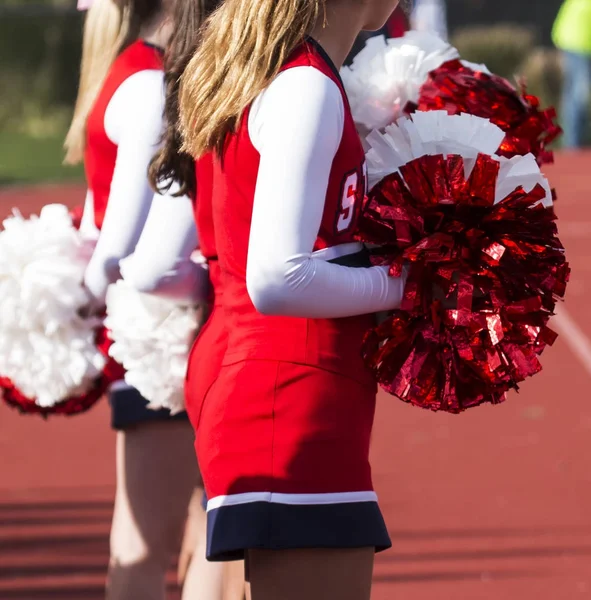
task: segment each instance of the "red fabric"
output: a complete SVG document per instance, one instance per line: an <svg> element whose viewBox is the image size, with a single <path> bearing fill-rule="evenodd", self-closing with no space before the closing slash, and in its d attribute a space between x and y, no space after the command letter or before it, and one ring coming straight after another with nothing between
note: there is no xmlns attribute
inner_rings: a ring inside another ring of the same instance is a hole
<svg viewBox="0 0 591 600"><path fill-rule="evenodd" d="M373 323L373 316L328 320L261 316L255 309L246 290L246 259L259 157L248 136L248 113L244 114L239 131L229 138L222 161L214 160L213 179L213 221L218 262L212 262L212 278L217 289L223 282L223 299L199 337L192 353L187 380L188 412L197 431L196 447L208 497L254 491L272 491L282 493L322 493L372 490L368 452L375 407L376 385L361 360L360 349L364 334ZM364 153L350 112L347 108L343 134L330 177L324 214L316 249L352 241L365 190ZM282 70L306 64L318 69L338 84L349 107L338 77L313 45L305 44L295 52ZM350 173L357 173L360 182L350 228L340 233L335 229L342 212L340 200L348 191L344 186ZM212 239L207 205L205 197L198 197L198 228L203 240ZM224 334L228 335L226 353L221 353Z"/></svg>
<svg viewBox="0 0 591 600"><path fill-rule="evenodd" d="M185 383L185 402L187 413L194 427L197 428L204 397L219 374L223 358L227 345L227 332L222 299L221 275L218 260L211 260L209 264L210 279L212 284L214 297L212 310L207 321L201 330L190 352Z"/></svg>
<svg viewBox="0 0 591 600"><path fill-rule="evenodd" d="M368 383L373 381L361 359L359 350L364 334L373 324L373 316L362 316L343 319L311 319L263 316L257 312L251 301L246 288L246 267L252 210L260 157L248 136L248 109L237 133L229 137L222 160L214 160L213 216L216 235L217 249L224 280L229 338L225 363L251 358L280 360L322 367ZM315 248L321 249L352 241L360 211L365 188L364 165L364 152L340 80L312 43L303 43L281 70L302 66L313 66L337 83L342 92L346 108L342 140L334 159L329 181L323 218ZM351 216L340 207L344 195L355 192L356 197L353 215L346 231L337 231L338 219ZM348 176L356 173L359 184L357 190L347 189Z"/></svg>
<svg viewBox="0 0 591 600"><path fill-rule="evenodd" d="M335 493L369 491L373 489L368 454L375 407L375 390L341 375L305 365L265 360L247 360L223 367L204 403L196 439L196 446L208 498L249 492L302 493Z"/></svg>
<svg viewBox="0 0 591 600"><path fill-rule="evenodd" d="M194 202L194 211L199 240L199 248L202 255L207 259L212 259L217 257L213 224L212 200L213 182L213 155L210 153L205 155L196 162L196 190L199 201Z"/></svg>
<svg viewBox="0 0 591 600"><path fill-rule="evenodd" d="M73 226L77 229L81 228L80 227L84 211L84 205L78 205L70 210L70 215L72 219Z"/></svg>
<svg viewBox="0 0 591 600"><path fill-rule="evenodd" d="M227 344L227 333L222 300L223 292L219 263L216 258L217 252L214 233L212 208L213 166L212 154L208 154L196 162L196 187L197 193L194 199L194 209L201 253L208 260L210 280L212 287L212 309L207 321L201 330L190 352L185 387L185 402L187 413L195 429L200 415L203 398L218 375Z"/></svg>
<svg viewBox="0 0 591 600"><path fill-rule="evenodd" d="M87 120L87 138L84 159L87 183L93 194L95 221L97 228L101 229L109 198L110 188L115 166L117 154L117 146L108 138L104 124L105 113L112 97L121 84L132 75L143 70L163 70L163 60L161 52L156 48L141 41L136 41L120 54L113 64Z"/></svg>
<svg viewBox="0 0 591 600"><path fill-rule="evenodd" d="M392 14L386 25L387 37L392 38L402 37L409 28L408 20L403 10L399 6Z"/></svg>

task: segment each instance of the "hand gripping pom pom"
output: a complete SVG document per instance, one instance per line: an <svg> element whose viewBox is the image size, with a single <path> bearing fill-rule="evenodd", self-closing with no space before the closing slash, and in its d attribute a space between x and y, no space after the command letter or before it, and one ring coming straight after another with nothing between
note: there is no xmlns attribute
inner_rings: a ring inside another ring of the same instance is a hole
<svg viewBox="0 0 591 600"><path fill-rule="evenodd" d="M0 368L0 384L5 402L23 411L42 414L76 414L90 408L102 395L118 371L108 359L106 349L109 343L104 337L101 320L95 317L85 317L90 299L82 284L84 272L93 250L93 243L85 240L74 226L66 206L49 205L43 208L39 217L23 218L18 212L3 222L4 229L0 234Z"/></svg>
<svg viewBox="0 0 591 600"><path fill-rule="evenodd" d="M107 298L107 318L105 322L113 343L110 349L110 355L126 368L125 381L138 390L143 397L149 401L149 408L156 410L164 408L175 414L185 410L184 399L184 383L190 346L197 333L200 323L200 310L193 307L183 306L164 298L138 292L123 279L109 287Z"/></svg>
<svg viewBox="0 0 591 600"><path fill-rule="evenodd" d="M532 153L540 165L553 161L553 153L547 148L562 132L556 121L556 111L552 108L541 110L538 98L527 94L523 85L519 91L505 79L490 73L486 67L461 60L456 49L431 34L411 31L402 38L385 41L383 37L369 40L350 68L343 69L342 75L350 100L354 117L359 126L366 129L381 129L401 117L418 111L444 110L452 115L464 113L488 119L501 128L505 135L497 154L507 157Z"/></svg>
<svg viewBox="0 0 591 600"><path fill-rule="evenodd" d="M363 349L365 361L385 390L416 406L455 413L488 402L495 404L505 400L506 392L542 369L537 357L557 337L547 326L558 299L564 296L569 270L557 232L550 189L532 155L503 158L490 152L503 137L502 132L488 121L470 115L450 116L443 112L419 113L369 137L372 146L367 156L369 172L376 179L389 170L389 174L373 186L359 225L359 239L372 245L373 263L389 265L392 275L399 275L405 263L409 272L402 307L366 336Z"/></svg>

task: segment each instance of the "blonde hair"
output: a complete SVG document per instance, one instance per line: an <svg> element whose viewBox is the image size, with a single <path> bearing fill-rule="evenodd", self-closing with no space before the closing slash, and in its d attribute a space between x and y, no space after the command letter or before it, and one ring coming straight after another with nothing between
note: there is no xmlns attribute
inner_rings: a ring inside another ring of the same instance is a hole
<svg viewBox="0 0 591 600"><path fill-rule="evenodd" d="M183 137L183 149L197 158L213 148L221 154L226 137L237 129L244 110L278 73L285 60L312 30L325 6L326 0L226 0L206 21L199 46L181 78L180 101L180 127Z"/></svg>
<svg viewBox="0 0 591 600"><path fill-rule="evenodd" d="M72 120L64 145L66 151L65 162L69 164L75 164L82 161L86 138L86 122L110 68L127 39L130 25L130 12L128 8L122 9L115 0L95 0L87 13L84 27L82 59L78 93Z"/></svg>

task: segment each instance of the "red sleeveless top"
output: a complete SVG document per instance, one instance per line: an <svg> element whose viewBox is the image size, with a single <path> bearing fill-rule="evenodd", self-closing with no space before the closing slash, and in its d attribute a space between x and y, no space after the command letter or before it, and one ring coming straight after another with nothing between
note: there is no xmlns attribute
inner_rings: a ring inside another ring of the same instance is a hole
<svg viewBox="0 0 591 600"><path fill-rule="evenodd" d="M213 156L211 152L198 159L195 164L196 178L196 194L193 201L195 219L199 240L199 250L208 263L212 294L211 300L216 307L220 307L222 303L222 277L218 261L214 227L212 199L213 191Z"/></svg>
<svg viewBox="0 0 591 600"><path fill-rule="evenodd" d="M254 307L246 288L246 268L250 227L260 157L249 136L247 108L237 132L229 137L222 158L214 158L213 217L218 256L224 283L224 306L229 337L224 365L246 359L268 359L312 365L349 376L373 386L374 383L359 354L364 333L374 324L374 317L369 315L339 319L312 319L261 315ZM314 249L319 250L354 241L353 235L365 192L365 155L338 72L324 50L312 39L303 43L283 66L282 71L301 66L312 66L335 82L341 91L345 108L345 117L342 138L332 165L321 226Z"/></svg>
<svg viewBox="0 0 591 600"><path fill-rule="evenodd" d="M210 152L199 159L195 164L196 176L196 197L194 200L194 211L199 240L199 248L202 255L209 261L217 259L217 253L214 232L212 206L213 176L213 158Z"/></svg>
<svg viewBox="0 0 591 600"><path fill-rule="evenodd" d="M95 222L97 229L101 229L109 197L111 184L117 156L117 146L109 138L105 130L105 114L110 101L121 84L132 75L143 70L163 70L163 56L161 50L142 41L138 40L125 49L115 60L106 78L102 88L88 117L84 161L87 184L93 195Z"/></svg>

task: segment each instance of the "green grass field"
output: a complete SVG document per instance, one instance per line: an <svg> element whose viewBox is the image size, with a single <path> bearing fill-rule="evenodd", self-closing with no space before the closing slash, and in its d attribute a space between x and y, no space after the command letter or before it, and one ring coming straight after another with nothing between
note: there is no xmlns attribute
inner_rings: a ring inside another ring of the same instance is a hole
<svg viewBox="0 0 591 600"><path fill-rule="evenodd" d="M48 137L38 138L14 131L5 130L0 132L0 186L9 185L31 184L45 182L51 182L74 181L83 179L83 170L81 166L71 167L62 166L63 154L62 144L64 135L61 131Z"/></svg>

